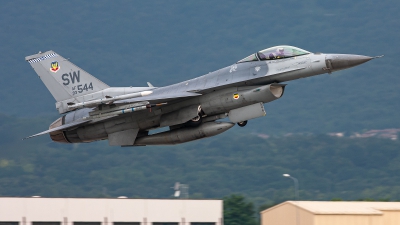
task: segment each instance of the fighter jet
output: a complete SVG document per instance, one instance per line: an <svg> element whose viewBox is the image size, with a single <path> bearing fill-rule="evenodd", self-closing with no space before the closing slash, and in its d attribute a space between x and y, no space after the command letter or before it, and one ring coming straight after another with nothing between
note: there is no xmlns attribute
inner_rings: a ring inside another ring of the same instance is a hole
<svg viewBox="0 0 400 225"><path fill-rule="evenodd" d="M313 53L293 46L283 45L265 49L255 53L229 66L199 77L164 87L155 87L148 82L148 87L111 87L106 84L53 51L49 51L28 56L25 59L33 68L55 99L58 112L64 115L52 123L48 130L28 137L29 138L45 134L50 134L51 139L56 142L67 143L84 143L108 139L109 145L116 146L131 146L164 145L178 144L209 137L225 132L236 124L241 127L245 126L249 120L267 115L263 104L282 98L286 86L284 82L326 73L330 73L356 66L376 58L362 55ZM150 134L149 131L164 127L169 127L168 131Z"/></svg>

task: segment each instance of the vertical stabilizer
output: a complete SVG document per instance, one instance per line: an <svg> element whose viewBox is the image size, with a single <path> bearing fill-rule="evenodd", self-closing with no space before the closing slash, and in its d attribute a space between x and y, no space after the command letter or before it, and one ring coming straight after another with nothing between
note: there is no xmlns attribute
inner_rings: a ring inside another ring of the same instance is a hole
<svg viewBox="0 0 400 225"><path fill-rule="evenodd" d="M109 87L109 86L72 63L67 59L66 59L52 51L45 52L25 57L25 60L28 61L40 78L57 102L64 100L69 99L83 95L85 95L102 90Z"/></svg>

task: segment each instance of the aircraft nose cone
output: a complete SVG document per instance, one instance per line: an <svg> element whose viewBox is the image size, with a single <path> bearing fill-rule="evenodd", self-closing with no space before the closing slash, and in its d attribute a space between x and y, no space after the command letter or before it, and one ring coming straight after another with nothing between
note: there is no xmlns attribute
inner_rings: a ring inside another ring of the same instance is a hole
<svg viewBox="0 0 400 225"><path fill-rule="evenodd" d="M344 54L331 54L327 55L326 60L327 68L331 68L331 70L335 71L349 68L362 64L374 58L372 57L360 55Z"/></svg>

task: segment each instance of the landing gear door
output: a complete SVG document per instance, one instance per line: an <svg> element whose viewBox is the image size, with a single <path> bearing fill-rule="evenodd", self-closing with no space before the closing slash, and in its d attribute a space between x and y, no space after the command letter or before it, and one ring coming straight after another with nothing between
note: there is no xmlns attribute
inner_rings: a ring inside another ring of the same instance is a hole
<svg viewBox="0 0 400 225"><path fill-rule="evenodd" d="M266 114L264 107L262 102L231 110L230 111L228 115L231 122L236 123L241 122L260 117L265 116Z"/></svg>

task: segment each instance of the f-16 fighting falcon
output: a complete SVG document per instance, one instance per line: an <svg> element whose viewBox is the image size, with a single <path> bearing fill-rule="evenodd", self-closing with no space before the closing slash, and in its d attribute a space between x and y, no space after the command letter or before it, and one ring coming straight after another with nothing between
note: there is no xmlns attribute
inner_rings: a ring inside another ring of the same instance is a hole
<svg viewBox="0 0 400 225"><path fill-rule="evenodd" d="M267 115L263 104L273 101L282 97L286 86L283 82L341 70L356 66L381 56L374 57L346 54L332 54L312 53L296 47L284 45L269 48L256 52L232 65L196 78L179 83L163 87L155 87L148 82L148 87L111 87L96 78L53 51L49 51L25 57L56 100L56 108L62 116L50 125L49 130L27 137L29 138L49 133L52 140L56 142L67 143L82 143L108 139L109 145L116 146L135 146L179 144L216 135L228 130L236 124L241 127L245 126L248 120ZM169 126L169 130L149 135L150 130ZM230 122L220 121L228 116Z"/></svg>

